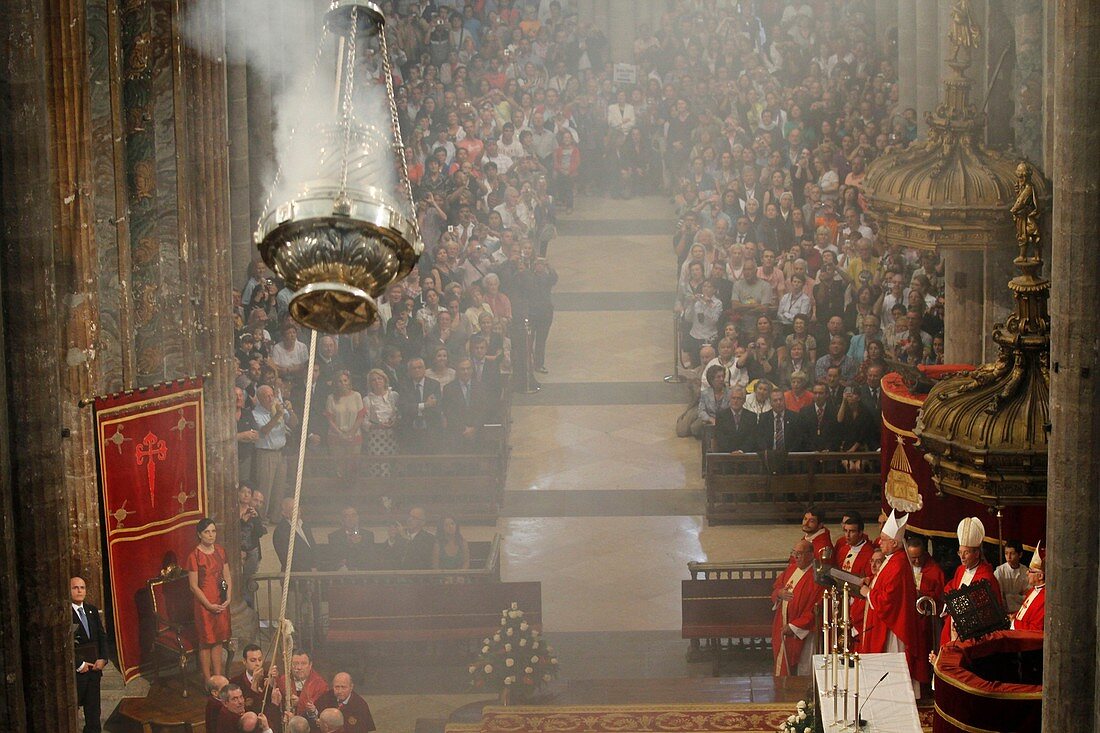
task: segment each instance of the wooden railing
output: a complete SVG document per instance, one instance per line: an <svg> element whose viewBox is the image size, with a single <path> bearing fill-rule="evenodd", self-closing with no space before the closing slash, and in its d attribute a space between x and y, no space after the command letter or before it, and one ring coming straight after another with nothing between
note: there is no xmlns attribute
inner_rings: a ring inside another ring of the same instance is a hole
<svg viewBox="0 0 1100 733"><path fill-rule="evenodd" d="M325 453L307 456L305 485L310 498L310 519L314 524L337 523L342 506L349 503L364 508L372 518L387 519L391 508L395 518L403 518L411 506L423 506L433 518L450 514L463 524L495 524L501 504L509 454L507 421L483 427L472 453L370 455L361 455L352 476L341 478L334 475L332 460Z"/></svg>
<svg viewBox="0 0 1100 733"><path fill-rule="evenodd" d="M766 522L794 522L800 520L806 508L812 506L833 515L854 508L870 516L877 516L881 506L880 454L876 452L815 452L811 453L789 453L782 457L757 454L708 453L705 462L705 481L707 497L707 520L712 524L742 524Z"/></svg>
<svg viewBox="0 0 1100 733"><path fill-rule="evenodd" d="M286 616L293 621L301 643L311 645L324 639L329 617L329 592L333 587L352 586L363 588L377 587L383 594L385 588L397 585L436 585L500 583L500 548L502 539L498 533L491 542L469 542L471 568L467 570L382 570L291 572ZM276 627L279 616L283 579L283 573L261 573L253 576L252 583L256 610L261 624L268 628Z"/></svg>
<svg viewBox="0 0 1100 733"><path fill-rule="evenodd" d="M786 561L711 563L693 561L688 563L690 579L682 582L682 638L690 640L689 661L711 661L713 674L717 675L724 655L737 650L770 650L772 624L774 616L770 595L775 582L787 565Z"/></svg>

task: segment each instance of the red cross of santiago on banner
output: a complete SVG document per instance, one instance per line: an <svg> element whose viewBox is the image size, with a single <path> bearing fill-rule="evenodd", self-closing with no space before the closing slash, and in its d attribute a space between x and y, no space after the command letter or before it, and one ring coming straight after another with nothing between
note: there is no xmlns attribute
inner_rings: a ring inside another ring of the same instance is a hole
<svg viewBox="0 0 1100 733"><path fill-rule="evenodd" d="M165 460L167 456L167 448L164 440L159 439L154 433L148 432L140 445L136 447L135 452L137 465L141 466L146 459L148 483L148 488L151 506L155 507L156 464L154 459Z"/></svg>

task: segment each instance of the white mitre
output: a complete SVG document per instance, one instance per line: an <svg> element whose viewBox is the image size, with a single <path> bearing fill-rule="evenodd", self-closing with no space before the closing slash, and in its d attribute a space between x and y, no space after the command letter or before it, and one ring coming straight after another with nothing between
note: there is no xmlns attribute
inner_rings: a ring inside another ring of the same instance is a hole
<svg viewBox="0 0 1100 733"><path fill-rule="evenodd" d="M976 517L967 517L960 521L957 530L957 535L960 546L967 547L977 548L981 547L985 537L985 529L981 520Z"/></svg>
<svg viewBox="0 0 1100 733"><path fill-rule="evenodd" d="M893 510L892 510L883 527L882 534L893 539L899 543L904 543L904 538L908 515L899 518Z"/></svg>

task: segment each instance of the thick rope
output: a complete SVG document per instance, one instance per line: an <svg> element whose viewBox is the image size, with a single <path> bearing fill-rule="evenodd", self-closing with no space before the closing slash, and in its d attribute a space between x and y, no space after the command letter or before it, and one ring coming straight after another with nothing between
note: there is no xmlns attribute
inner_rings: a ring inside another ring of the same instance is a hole
<svg viewBox="0 0 1100 733"><path fill-rule="evenodd" d="M305 455L309 432L308 431L313 389L313 377L318 337L317 330L312 330L311 335L307 369L305 378L306 388L300 427L300 436L291 525L286 563L283 574L282 590L276 635L271 658L273 660L284 632L289 591L297 531L300 513L300 502L303 479ZM291 651L284 643L283 647L284 663L283 675L287 685L284 694L284 706L289 709L291 680L288 660ZM265 706L272 687L268 684L264 699Z"/></svg>

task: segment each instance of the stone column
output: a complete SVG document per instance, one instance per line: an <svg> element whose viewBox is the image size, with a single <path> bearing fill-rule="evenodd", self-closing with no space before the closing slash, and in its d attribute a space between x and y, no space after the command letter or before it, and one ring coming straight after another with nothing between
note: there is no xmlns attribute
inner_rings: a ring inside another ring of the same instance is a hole
<svg viewBox="0 0 1100 733"><path fill-rule="evenodd" d="M943 254L945 262L945 362L950 363L968 363L976 366L982 362L984 337L982 333L983 319L983 253L979 250L949 250Z"/></svg>
<svg viewBox="0 0 1100 733"><path fill-rule="evenodd" d="M2 579L5 586L17 585L19 616L18 664L22 670L22 690L31 721L15 720L15 730L54 731L61 733L77 730L71 613L67 604L72 542L68 527L69 510L63 475L58 346L61 342L55 256L55 247L60 220L57 204L57 160L51 149L50 79L60 58L52 57L48 39L49 17L59 5L51 0L0 1L0 37L19 41L5 43L0 51L0 67L4 68L5 90L0 117L0 216L4 246L0 256L0 282L5 326L2 345L5 356L7 409L4 436L10 456L10 472L0 476L11 499L11 533L3 540L14 548L16 576Z"/></svg>
<svg viewBox="0 0 1100 733"><path fill-rule="evenodd" d="M917 69L916 0L898 0L897 18L898 30L898 57L897 61L899 96L898 113L902 112L907 108L917 108Z"/></svg>
<svg viewBox="0 0 1100 733"><path fill-rule="evenodd" d="M927 130L927 125L924 120L926 113L934 111L938 103L940 94L940 78L938 3L922 1L916 3L915 16L915 31L916 105L919 123L919 133L923 135Z"/></svg>
<svg viewBox="0 0 1100 733"><path fill-rule="evenodd" d="M1009 10L1015 38L1015 68L1011 76L1010 97L1015 103L1015 112L1011 122L1015 133L1015 147L1032 161L1038 163L1043 160L1043 111L1045 91L1044 75L1044 14L1052 14L1049 9L1044 10L1044 3L1040 0L1017 0Z"/></svg>
<svg viewBox="0 0 1100 733"><path fill-rule="evenodd" d="M1100 602L1096 570L1100 562L1100 548L1095 527L1100 511L1100 460L1095 449L1100 442L1100 355L1097 348L1096 312L1100 309L1100 261L1095 252L1100 235L1100 168L1100 128L1096 123L1096 109L1100 99L1100 8L1093 0L1056 0L1055 11L1054 144L1052 174L1054 193L1050 311L1052 324L1048 511L1047 518L1048 566L1046 641L1044 647L1043 730L1096 730L1100 723L1100 697L1096 667Z"/></svg>
<svg viewBox="0 0 1100 733"><path fill-rule="evenodd" d="M206 459L209 514L219 525L219 541L229 553L234 587L231 609L234 637L247 644L258 636L256 616L243 601L239 556L239 525L236 500L237 466L234 380L236 361L234 353L233 313L230 298L234 277L231 247L229 130L227 126L227 70L223 59L208 59L186 49L181 55L186 99L185 112L187 135L178 142L181 165L190 168L195 206L181 214L181 225L190 229L194 250L193 259L200 264L199 302L195 312L203 325L198 341L202 364L207 374L204 391L206 419ZM214 47L224 46L224 28L219 15L206 14L198 31L207 36Z"/></svg>
<svg viewBox="0 0 1100 733"><path fill-rule="evenodd" d="M896 27L898 23L898 0L876 0L874 8L875 32L876 40L880 48L884 48L889 30ZM897 58L889 58L894 63L896 68Z"/></svg>
<svg viewBox="0 0 1100 733"><path fill-rule="evenodd" d="M244 63L228 65L227 72L228 118L230 149L229 171L230 179L231 229L233 272L244 273L252 257L253 248L251 239L255 221L253 217L251 202L250 136L248 109L248 69Z"/></svg>
<svg viewBox="0 0 1100 733"><path fill-rule="evenodd" d="M65 488L69 503L69 531L74 543L71 571L86 579L89 602L104 608L103 569L99 494L97 482L94 420L91 408L79 407L80 400L94 396L100 383L97 354L98 278L91 153L92 145L86 81L88 53L84 1L56 0L50 6L48 43L53 61L49 78L52 146L56 157L54 162L57 178L53 201L60 214L56 239L59 265L57 287L62 296L60 305L65 323L59 348L62 362L60 403L64 426L71 434L64 444Z"/></svg>

